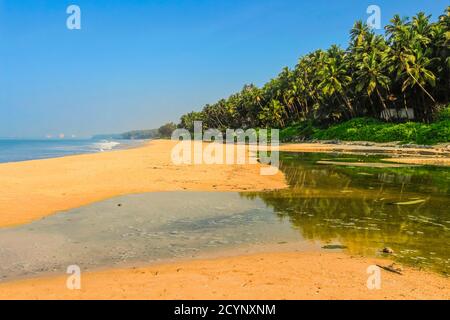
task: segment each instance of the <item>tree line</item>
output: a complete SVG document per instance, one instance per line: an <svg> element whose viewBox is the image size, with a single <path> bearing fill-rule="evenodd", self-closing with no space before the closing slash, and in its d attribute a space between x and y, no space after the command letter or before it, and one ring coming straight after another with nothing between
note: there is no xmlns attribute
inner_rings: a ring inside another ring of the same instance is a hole
<svg viewBox="0 0 450 320"><path fill-rule="evenodd" d="M350 40L347 50L334 45L327 50L318 50L301 57L294 68L285 67L279 75L261 87L250 84L244 86L242 90L213 104L206 104L200 112L193 111L182 116L178 127L193 130L193 121L202 121L204 128L216 128L223 131L228 128L283 128L294 123L309 121L323 125L329 125L358 117L369 117L381 119L383 110L413 110L415 121L430 122L438 109L449 103L450 78L450 42L450 5L436 21L431 21L431 16L421 12L410 19L395 15L386 27L383 35L376 33L360 20L356 22L350 32Z"/></svg>

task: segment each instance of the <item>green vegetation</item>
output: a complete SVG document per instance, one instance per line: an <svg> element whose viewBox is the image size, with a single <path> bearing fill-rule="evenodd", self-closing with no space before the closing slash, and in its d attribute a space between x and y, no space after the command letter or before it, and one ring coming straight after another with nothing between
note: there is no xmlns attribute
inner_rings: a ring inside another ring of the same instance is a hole
<svg viewBox="0 0 450 320"><path fill-rule="evenodd" d="M449 106L443 109L439 112L438 113L436 118L439 122L440 121L450 120L450 104Z"/></svg>
<svg viewBox="0 0 450 320"><path fill-rule="evenodd" d="M316 133L321 129L313 125L313 121L303 121L303 122L289 126L280 131L280 140L284 142L290 142L294 141L299 142L312 139L315 133Z"/></svg>
<svg viewBox="0 0 450 320"><path fill-rule="evenodd" d="M138 130L131 131L120 134L108 134L96 135L91 138L95 139L117 139L134 140L153 139L166 138L170 138L172 133L177 127L174 123L170 122L162 126L158 129Z"/></svg>
<svg viewBox="0 0 450 320"><path fill-rule="evenodd" d="M427 124L415 122L410 122L398 124L388 123L384 123L371 119L357 118L342 124L333 126L327 129L319 131L312 135L312 139L327 140L335 139L349 141L369 141L380 142L399 141L405 143L432 144L440 142L450 142L450 121L448 120L431 124Z"/></svg>
<svg viewBox="0 0 450 320"><path fill-rule="evenodd" d="M119 135L119 139L129 139L133 140L144 139L150 139L169 138L174 130L175 130L177 126L175 124L171 123L167 123L158 129L140 130L136 130L123 133Z"/></svg>
<svg viewBox="0 0 450 320"><path fill-rule="evenodd" d="M137 130L128 132L121 134L121 138L124 139L138 140L141 139L152 139L157 138L159 137L159 133L158 129L151 129L149 130Z"/></svg>
<svg viewBox="0 0 450 320"><path fill-rule="evenodd" d="M313 139L322 140L366 141L380 142L399 141L403 143L432 144L443 142L450 142L450 107L447 107L437 114L437 121L430 124L417 122L395 123L387 123L371 118L356 118L339 124L333 125L327 128L322 128L315 126L310 122L304 122L283 129L280 134L280 139L285 142L309 140Z"/></svg>
<svg viewBox="0 0 450 320"><path fill-rule="evenodd" d="M173 131L177 129L177 127L174 123L170 122L162 126L158 129L159 137L164 138L170 138L172 134Z"/></svg>
<svg viewBox="0 0 450 320"><path fill-rule="evenodd" d="M193 131L193 121L203 121L203 129L214 128L224 131L228 128L280 128L282 138L298 137L332 139L388 141L411 141L420 143L449 142L449 123L450 111L446 110L437 118L437 110L449 103L450 79L450 6L444 12L434 23L425 13L419 13L411 19L403 19L397 14L386 27L384 36L376 34L365 24L360 21L356 22L350 33L350 44L345 50L334 45L327 50L319 50L301 57L294 69L286 68L276 77L260 88L254 85L245 85L241 91L215 103L206 105L200 112L192 112L182 116L179 127ZM392 114L403 113L395 119ZM401 123L409 119L417 122Z"/></svg>

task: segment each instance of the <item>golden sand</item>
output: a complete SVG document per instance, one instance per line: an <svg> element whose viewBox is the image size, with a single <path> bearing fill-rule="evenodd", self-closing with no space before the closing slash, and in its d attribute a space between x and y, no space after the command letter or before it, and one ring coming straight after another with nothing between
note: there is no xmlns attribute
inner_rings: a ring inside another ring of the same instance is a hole
<svg viewBox="0 0 450 320"><path fill-rule="evenodd" d="M401 275L385 271L381 271L381 289L368 290L367 283L368 276L367 267L377 264L385 265L391 263L387 260L355 258L341 253L293 252L276 252L215 259L197 260L159 265L142 268L118 269L82 274L81 279L81 290L69 290L66 286L67 276L24 280L0 285L0 299L450 299L450 280L435 274L406 268Z"/></svg>
<svg viewBox="0 0 450 320"><path fill-rule="evenodd" d="M0 185L2 189L0 196L0 227L27 223L40 218L57 212L71 209L116 196L129 194L160 191L257 191L265 189L274 189L287 187L281 172L273 176L260 176L261 164L231 165L174 165L171 160L171 151L176 142L165 140L156 140L144 146L132 149L93 154L71 156L60 158L0 164Z"/></svg>

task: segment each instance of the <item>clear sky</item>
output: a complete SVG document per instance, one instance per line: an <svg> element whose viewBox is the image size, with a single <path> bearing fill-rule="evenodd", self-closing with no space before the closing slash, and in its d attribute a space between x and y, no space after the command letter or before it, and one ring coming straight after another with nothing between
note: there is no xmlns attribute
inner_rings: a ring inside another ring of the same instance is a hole
<svg viewBox="0 0 450 320"><path fill-rule="evenodd" d="M238 91L246 82L261 85L279 73L283 66L294 66L300 56L318 48L326 48L334 43L346 46L349 30L357 19L367 20L366 8L372 3L381 6L383 26L396 12L408 17L421 10L438 17L448 4L448 0L342 0L338 1L322 0L145 0L0 0L0 136L33 137L60 134L83 136L98 133L113 133L136 129L155 128L168 121L178 121L180 115ZM66 26L67 6L75 4L81 8L81 30L68 30Z"/></svg>

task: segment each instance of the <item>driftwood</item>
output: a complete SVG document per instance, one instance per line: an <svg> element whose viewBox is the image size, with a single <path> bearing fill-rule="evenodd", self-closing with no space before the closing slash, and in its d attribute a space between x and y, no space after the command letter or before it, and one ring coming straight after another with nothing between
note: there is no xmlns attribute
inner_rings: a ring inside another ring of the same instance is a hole
<svg viewBox="0 0 450 320"><path fill-rule="evenodd" d="M377 264L378 267L384 270L401 275L403 275L400 268L395 268L394 265L386 266L379 265Z"/></svg>

